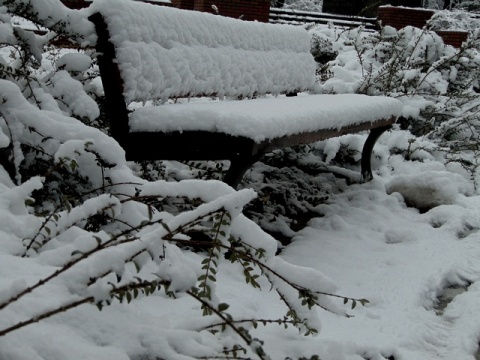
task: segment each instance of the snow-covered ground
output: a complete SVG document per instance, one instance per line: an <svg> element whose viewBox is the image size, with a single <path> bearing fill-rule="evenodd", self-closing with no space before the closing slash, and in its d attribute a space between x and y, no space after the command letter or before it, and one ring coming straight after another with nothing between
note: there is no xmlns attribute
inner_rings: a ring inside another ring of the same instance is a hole
<svg viewBox="0 0 480 360"><path fill-rule="evenodd" d="M365 307L358 305L353 309L339 300L337 305L345 311L346 316L320 311L322 330L318 337L298 339L288 335L272 325L259 331L274 359L295 358L300 354L317 354L323 359L476 359L480 334L478 307L479 303L480 277L480 198L463 177L448 171L438 161L406 162L398 157L392 157L385 166L381 166L375 179L367 184L346 185L326 175L317 175L316 181L323 181L324 187L337 190L327 200L313 209L317 215L309 221L307 226L293 235L292 242L282 250L281 257L291 263L316 269L332 279L338 287L336 293L349 297L369 299ZM254 308L259 314L272 313L271 317L280 316L281 308L273 298L260 299L251 292L245 296L242 289L241 305L245 310ZM378 153L395 136L386 133L379 146ZM415 199L418 207L433 206L428 212L405 204Z"/></svg>
<svg viewBox="0 0 480 360"><path fill-rule="evenodd" d="M318 354L321 359L433 359L474 359L480 336L480 232L480 196L462 194L463 181L437 163L421 164L394 160L390 161L396 168L394 173L385 166L372 182L347 186L343 180L335 180L332 176L319 174L313 181L324 181L323 186L339 189L313 211L318 214L310 220L307 226L294 235L290 244L283 248L280 257L290 263L318 270L332 279L336 286L335 294L369 300L365 306L343 305L343 300L334 301L339 313L317 309L321 325L319 336L303 336L293 327L286 330L278 324L260 325L252 334L265 341L265 349L272 359L297 358ZM220 345L212 336L193 332L216 321L210 317L202 317L199 305L187 297L174 300L154 295L127 304L114 304L100 311L94 305L86 305L29 326L0 338L0 359L187 359L189 355L206 356ZM265 281L261 282L262 292L247 285L237 266L226 263L220 265L217 286L218 297L230 305L229 312L238 319L282 319L286 311L285 305ZM4 242L1 266L3 289L22 288L21 278L28 282L54 271L52 259L45 258L37 263L26 261L12 261L4 252L12 246ZM63 286L58 284L26 297L7 312L1 324L7 324L24 314L35 314L38 309L55 307L65 295ZM427 196L442 204L424 213L406 205L403 197L399 192L388 193L394 184L402 191L414 193L415 197ZM456 296L440 311L438 306L446 289L459 287L468 289ZM431 181L425 181L425 173L442 181L430 190ZM315 282L315 274L306 274L305 282ZM187 257L195 260L206 255L193 253ZM3 173L2 182L9 182Z"/></svg>
<svg viewBox="0 0 480 360"><path fill-rule="evenodd" d="M347 296L367 298L371 303L346 312L354 317L346 318L326 313L322 314L323 330L318 339L300 342L314 353L322 342L330 345L319 351L321 359L362 359L382 359L382 356L393 359L472 359L478 346L479 332L478 309L480 264L480 237L478 233L480 198L460 195L433 209L423 214L412 208L407 208L399 193L388 194L388 181L384 178L378 178L369 184L351 186L343 193L335 195L325 204L318 206L317 211L324 216L311 220L306 228L300 231L282 254L288 261L317 269L334 280L339 287L338 292ZM456 296L440 315L435 308L444 289L453 286L469 286L468 291ZM420 198L426 190L409 182L404 184L414 189ZM415 164L404 164L406 171L415 171ZM444 186L455 186L455 179L451 176ZM423 177L422 173L416 173L417 179ZM447 175L440 170L439 176Z"/></svg>
<svg viewBox="0 0 480 360"><path fill-rule="evenodd" d="M358 183L358 155L351 156L357 163L346 169L333 165L344 144L359 151L367 134L350 135L315 144L305 150L277 152L252 168L238 192L215 180L190 180L203 171L173 161L143 171L138 164L126 163L121 147L104 133L76 119L94 124L100 110L88 94L100 93L98 78L79 75L89 67L89 56L67 49L68 54L56 53L33 53L42 63L35 71L35 81L29 82L5 72L0 84L0 149L12 149L11 164L0 157L0 215L0 360L120 360L269 358L255 353L260 343L271 360L297 359L350 360L478 360L480 331L480 199L469 172L458 162L447 163L431 139L414 136L398 127L382 136L374 151L375 179L368 183ZM68 14L70 27L85 30L84 40L91 35L80 13L63 11L54 0L36 0L47 26L55 26ZM355 56L338 42L346 65L333 68L340 75L326 84L331 87L350 89L359 84ZM218 267L209 263L208 247L186 248L178 245L207 232L206 225L216 231ZM308 309L287 282L319 291L318 305ZM5 7L0 7L2 43L20 46L9 25ZM258 265L251 269L243 261L229 262L235 247L243 246ZM134 285L161 283L162 290L149 295L131 299ZM21 67L8 45L1 48L2 66ZM64 183L76 185L80 198L57 199ZM409 114L418 114L427 99L404 100ZM190 291L206 283L214 292L210 300ZM437 89L446 87L444 78L432 70L428 73ZM124 288L122 304L115 300L106 307L112 291ZM228 210L232 218L210 221L209 214ZM203 316L201 299L218 311L217 315ZM217 324L228 324L231 314L234 324L247 328L251 338L231 327ZM294 310L301 321L298 329L290 324L289 310ZM33 47L44 41L19 33ZM248 349L246 355L240 348L225 355L221 351L234 349L238 344ZM213 278L201 278L207 265ZM440 46L432 36L425 46ZM256 223L275 235L281 243L263 231ZM145 180L137 175L143 172L155 179ZM31 194L45 203L32 204ZM456 73L452 67L448 76L454 82ZM181 213L181 199L190 198ZM303 336L314 327L319 334ZM231 243L227 240L230 234L239 241ZM100 312L95 303L105 305ZM262 265L268 278L259 270Z"/></svg>

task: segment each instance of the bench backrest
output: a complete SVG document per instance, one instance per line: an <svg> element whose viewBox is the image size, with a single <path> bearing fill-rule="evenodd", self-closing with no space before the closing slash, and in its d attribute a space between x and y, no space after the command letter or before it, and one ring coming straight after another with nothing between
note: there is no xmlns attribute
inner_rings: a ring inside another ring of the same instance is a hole
<svg viewBox="0 0 480 360"><path fill-rule="evenodd" d="M312 88L315 76L315 63L310 52L310 38L307 32L301 27L250 22L203 13L153 5L129 0L96 0L90 7L94 13L100 13L107 31L102 35L99 31L99 15L90 17L96 24L99 37L109 36L114 48L114 55L123 84L123 95L126 102L206 95L234 97L251 97L255 95L288 93L308 90Z"/></svg>

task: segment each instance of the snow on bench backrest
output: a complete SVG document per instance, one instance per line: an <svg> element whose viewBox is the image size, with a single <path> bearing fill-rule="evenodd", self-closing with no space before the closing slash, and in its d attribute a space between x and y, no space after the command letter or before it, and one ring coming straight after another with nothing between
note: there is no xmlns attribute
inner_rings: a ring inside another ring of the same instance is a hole
<svg viewBox="0 0 480 360"><path fill-rule="evenodd" d="M124 82L124 95L127 102L201 95L212 95L234 97L250 97L256 94L272 93L276 94L307 90L312 88L315 74L315 64L310 52L310 37L303 28L286 25L277 25L244 21L210 14L159 6L128 0L96 0L90 7L91 11L101 13L106 21L112 42L115 47L119 66Z"/></svg>

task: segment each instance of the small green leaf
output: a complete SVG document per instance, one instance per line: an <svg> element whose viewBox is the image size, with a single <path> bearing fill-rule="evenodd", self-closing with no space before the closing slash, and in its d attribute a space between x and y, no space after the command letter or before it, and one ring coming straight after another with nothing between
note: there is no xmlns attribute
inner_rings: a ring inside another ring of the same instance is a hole
<svg viewBox="0 0 480 360"><path fill-rule="evenodd" d="M150 287L150 292L153 293L157 290L157 286L156 284L152 284Z"/></svg>
<svg viewBox="0 0 480 360"><path fill-rule="evenodd" d="M364 306L366 306L364 305L369 304L369 301L367 299L360 299L359 301L363 307Z"/></svg>
<svg viewBox="0 0 480 360"><path fill-rule="evenodd" d="M141 269L141 266L138 262L134 261L133 262L133 263L135 267L136 272L139 273Z"/></svg>
<svg viewBox="0 0 480 360"><path fill-rule="evenodd" d="M251 280L250 278L251 285L255 288L260 288L260 285L252 278Z"/></svg>
<svg viewBox="0 0 480 360"><path fill-rule="evenodd" d="M131 293L127 291L125 294L126 295L127 303L130 303L132 299L132 297Z"/></svg>
<svg viewBox="0 0 480 360"><path fill-rule="evenodd" d="M229 307L229 305L225 303L220 303L218 307L218 311L221 312L222 312L228 309Z"/></svg>
<svg viewBox="0 0 480 360"><path fill-rule="evenodd" d="M205 316L212 315L213 313L212 309L209 308L203 305L202 308L203 312L202 315Z"/></svg>
<svg viewBox="0 0 480 360"><path fill-rule="evenodd" d="M70 164L70 168L73 170L74 170L79 167L78 163L74 160L72 160Z"/></svg>
<svg viewBox="0 0 480 360"><path fill-rule="evenodd" d="M165 230L170 234L171 234L171 230L169 229L168 225L163 222L160 222L160 223Z"/></svg>
<svg viewBox="0 0 480 360"><path fill-rule="evenodd" d="M30 206L34 205L35 201L33 200L35 199L29 198L25 200L25 204L26 206Z"/></svg>

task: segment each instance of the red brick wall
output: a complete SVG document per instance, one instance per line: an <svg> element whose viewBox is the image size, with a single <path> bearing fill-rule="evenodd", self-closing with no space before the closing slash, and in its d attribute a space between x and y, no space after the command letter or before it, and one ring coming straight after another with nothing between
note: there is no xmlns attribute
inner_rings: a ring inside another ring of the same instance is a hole
<svg viewBox="0 0 480 360"><path fill-rule="evenodd" d="M91 4L91 1L81 0L61 0L65 6L66 6L72 9L79 9L87 7ZM161 3L149 0L137 0L140 1L156 4L158 5L171 6L170 4L166 3ZM179 1L181 0L176 0Z"/></svg>
<svg viewBox="0 0 480 360"><path fill-rule="evenodd" d="M215 13L212 7L213 4L219 9L219 15L253 21L268 22L269 20L270 0L172 0L171 6L173 6L181 9L194 10L205 12ZM89 6L90 2L83 0L61 0L69 8L77 9ZM168 5L148 0L138 0L140 1L149 2L160 5Z"/></svg>
<svg viewBox="0 0 480 360"><path fill-rule="evenodd" d="M436 32L443 40L445 44L453 46L457 48L461 47L462 43L467 40L468 36L468 32L464 31L453 31L441 30L437 30Z"/></svg>
<svg viewBox="0 0 480 360"><path fill-rule="evenodd" d="M398 30L407 26L412 26L422 28L425 26L427 21L428 21L436 11L416 8L407 8L387 6L378 7L377 14L377 18L383 26L392 26ZM435 31L443 40L445 44L454 46L455 47L461 47L462 42L466 41L469 32L459 31L449 31L446 30L442 31Z"/></svg>
<svg viewBox="0 0 480 360"><path fill-rule="evenodd" d="M420 28L423 28L434 13L434 10L429 10L417 8L407 8L387 6L380 6L377 11L377 20L379 20L383 26L392 26L398 30L408 25Z"/></svg>
<svg viewBox="0 0 480 360"><path fill-rule="evenodd" d="M268 22L269 20L270 0L194 0L194 10L206 12L215 13L211 6L214 5L217 7L220 15L230 17L253 21L254 20L262 22Z"/></svg>
<svg viewBox="0 0 480 360"><path fill-rule="evenodd" d="M212 5L217 7L220 15L247 20L254 20L262 22L269 22L270 0L172 0L171 6L183 9L193 10L214 13ZM392 26L398 30L406 26L411 26L423 28L434 13L434 11L424 9L387 6L380 6L377 12L377 18L383 26ZM446 44L458 47L467 39L468 33L460 31L437 31ZM62 0L65 5L73 9L77 9L89 6L90 2L83 0ZM158 5L168 5L149 0L139 0L146 2L151 2Z"/></svg>
<svg viewBox="0 0 480 360"><path fill-rule="evenodd" d="M194 8L194 0L172 0L172 6L180 9L193 10Z"/></svg>

